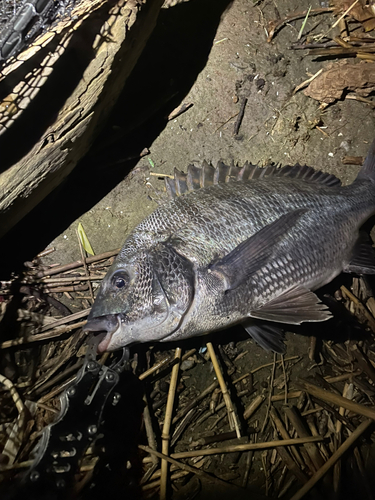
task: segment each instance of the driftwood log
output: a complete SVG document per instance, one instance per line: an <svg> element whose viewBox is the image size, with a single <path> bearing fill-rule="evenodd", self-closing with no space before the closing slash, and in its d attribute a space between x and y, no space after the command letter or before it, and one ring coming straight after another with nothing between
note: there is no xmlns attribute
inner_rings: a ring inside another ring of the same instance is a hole
<svg viewBox="0 0 375 500"><path fill-rule="evenodd" d="M6 65L0 73L0 238L56 187L72 170L87 151L105 122L154 27L163 0L81 0L58 24L44 33L26 50Z"/></svg>

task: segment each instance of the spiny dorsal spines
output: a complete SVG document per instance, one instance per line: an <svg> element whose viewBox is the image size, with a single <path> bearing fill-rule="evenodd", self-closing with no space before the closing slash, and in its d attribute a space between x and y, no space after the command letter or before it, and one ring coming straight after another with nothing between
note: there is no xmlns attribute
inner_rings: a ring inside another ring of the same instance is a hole
<svg viewBox="0 0 375 500"><path fill-rule="evenodd" d="M169 199L173 199L177 196L176 191L175 181L174 177L173 179L169 177L165 177L165 179L164 179L166 191Z"/></svg>
<svg viewBox="0 0 375 500"><path fill-rule="evenodd" d="M295 179L302 179L308 182L316 182L331 187L342 185L340 180L333 175L319 171L305 165L287 165L280 168L276 165L269 165L263 168L248 162L245 163L242 168L235 166L233 160L231 165L227 165L219 160L215 168L205 160L200 167L190 164L187 169L187 174L176 169L174 172L174 179L165 177L165 183L167 192L170 199L180 196L187 192L196 190L216 184L226 183L232 181L248 181L276 176L277 177L287 177Z"/></svg>
<svg viewBox="0 0 375 500"><path fill-rule="evenodd" d="M187 183L189 190L194 190L202 188L201 183L201 177L202 169L191 164L188 166L187 173Z"/></svg>
<svg viewBox="0 0 375 500"><path fill-rule="evenodd" d="M175 168L174 170L175 190L177 195L180 196L185 193L189 191L187 181L187 175L183 172Z"/></svg>
<svg viewBox="0 0 375 500"><path fill-rule="evenodd" d="M228 182L230 177L231 168L230 166L223 163L224 162L219 161L216 166L217 172L217 183L224 183Z"/></svg>
<svg viewBox="0 0 375 500"><path fill-rule="evenodd" d="M211 165L209 165L206 161L205 164L203 164L201 181L202 187L206 187L210 186L214 184L215 178L216 169Z"/></svg>

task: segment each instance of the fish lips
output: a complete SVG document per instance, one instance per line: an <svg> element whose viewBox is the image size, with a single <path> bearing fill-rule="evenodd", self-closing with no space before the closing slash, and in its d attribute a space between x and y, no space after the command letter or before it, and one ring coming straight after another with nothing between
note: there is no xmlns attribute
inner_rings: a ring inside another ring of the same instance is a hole
<svg viewBox="0 0 375 500"><path fill-rule="evenodd" d="M91 318L89 318L83 330L86 333L93 333L96 337L101 335L105 337L99 342L97 349L98 353L102 353L107 350L112 338L113 334L117 331L120 326L120 320L118 315L107 315Z"/></svg>

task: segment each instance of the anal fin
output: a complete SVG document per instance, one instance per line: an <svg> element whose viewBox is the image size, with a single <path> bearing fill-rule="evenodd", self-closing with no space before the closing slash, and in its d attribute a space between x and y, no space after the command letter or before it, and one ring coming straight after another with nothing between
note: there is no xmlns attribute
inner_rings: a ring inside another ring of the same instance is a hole
<svg viewBox="0 0 375 500"><path fill-rule="evenodd" d="M262 347L266 350L269 351L275 352L280 354L284 354L286 350L285 344L283 343L284 331L278 326L264 322L254 322L250 321L242 325L250 336Z"/></svg>
<svg viewBox="0 0 375 500"><path fill-rule="evenodd" d="M326 305L322 303L315 293L301 286L296 286L283 293L260 308L250 312L249 316L255 318L264 320L297 325L306 322L320 322L330 319L332 316Z"/></svg>

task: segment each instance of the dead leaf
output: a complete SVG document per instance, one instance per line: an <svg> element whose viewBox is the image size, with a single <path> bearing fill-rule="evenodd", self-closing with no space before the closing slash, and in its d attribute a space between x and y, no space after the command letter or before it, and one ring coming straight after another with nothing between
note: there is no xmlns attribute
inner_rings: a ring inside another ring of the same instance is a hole
<svg viewBox="0 0 375 500"><path fill-rule="evenodd" d="M307 89L304 90L304 94L326 104L330 104L343 97L344 92L355 92L359 95L365 97L375 90L375 63L362 62L358 63L339 61L341 62L330 64L325 71L311 82Z"/></svg>
<svg viewBox="0 0 375 500"><path fill-rule="evenodd" d="M367 32L374 30L372 29L375 29L375 17L371 17L373 18L367 20L362 23L366 33Z"/></svg>
<svg viewBox="0 0 375 500"><path fill-rule="evenodd" d="M375 4L371 1L368 6L366 0L360 0L350 11L347 16L351 16L359 22L363 22L375 17ZM350 8L354 1L355 0L333 0L332 3L336 10L336 13L339 14L343 13Z"/></svg>

